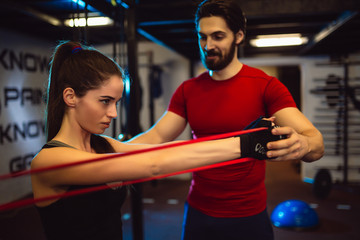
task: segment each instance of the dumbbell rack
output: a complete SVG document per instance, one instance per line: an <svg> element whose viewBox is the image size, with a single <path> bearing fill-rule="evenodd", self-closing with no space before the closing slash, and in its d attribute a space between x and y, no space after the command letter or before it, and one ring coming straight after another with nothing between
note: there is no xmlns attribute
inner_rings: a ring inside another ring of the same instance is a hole
<svg viewBox="0 0 360 240"><path fill-rule="evenodd" d="M314 125L323 133L325 148L325 155L322 161L333 161L327 167L322 166L319 170L314 179L314 186L320 197L326 197L330 191L333 181L331 171L342 172L342 178L341 183L345 185L349 184L349 171L357 171L357 176L354 181L360 181L360 77L349 77L349 71L351 67L360 65L360 62L351 62L345 59L341 61L317 64L319 66L330 65L333 67L343 67L343 76L331 74L324 78L314 80L316 87L309 92L322 98L319 104L315 106ZM336 164L334 164L334 159L338 159ZM352 180L354 180L354 173L352 173ZM350 157L352 161L348 161Z"/></svg>

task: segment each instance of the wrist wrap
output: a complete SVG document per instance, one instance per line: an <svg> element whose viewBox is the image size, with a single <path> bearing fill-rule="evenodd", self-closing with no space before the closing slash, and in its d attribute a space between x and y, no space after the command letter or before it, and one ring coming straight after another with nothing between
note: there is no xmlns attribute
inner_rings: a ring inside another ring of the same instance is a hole
<svg viewBox="0 0 360 240"><path fill-rule="evenodd" d="M269 142L275 141L286 138L286 136L272 135L271 130L276 126L272 126L272 121L263 120L262 117L249 124L245 129L250 129L264 127L268 129L259 131L241 135L239 135L240 139L241 157L242 158L248 157L255 158L260 160L269 159L266 155L267 151L268 151L267 144Z"/></svg>

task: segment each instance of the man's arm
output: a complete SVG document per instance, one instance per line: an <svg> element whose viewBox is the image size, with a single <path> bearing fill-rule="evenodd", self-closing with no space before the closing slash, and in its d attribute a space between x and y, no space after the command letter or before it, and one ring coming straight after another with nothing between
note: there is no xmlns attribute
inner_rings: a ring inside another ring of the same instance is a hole
<svg viewBox="0 0 360 240"><path fill-rule="evenodd" d="M175 139L182 133L186 126L187 122L184 118L170 111L166 111L161 118L157 121L155 125L148 130L134 137L127 142L132 143L136 143L157 144L167 142Z"/></svg>
<svg viewBox="0 0 360 240"><path fill-rule="evenodd" d="M273 161L297 160L301 160L308 162L316 161L322 157L324 153L324 147L322 134L314 126L297 108L285 108L280 110L274 114L275 118L275 124L281 127L273 129L272 133L276 135L288 135L287 139L282 140L275 142L268 143L268 150L269 148L268 157L276 157Z"/></svg>

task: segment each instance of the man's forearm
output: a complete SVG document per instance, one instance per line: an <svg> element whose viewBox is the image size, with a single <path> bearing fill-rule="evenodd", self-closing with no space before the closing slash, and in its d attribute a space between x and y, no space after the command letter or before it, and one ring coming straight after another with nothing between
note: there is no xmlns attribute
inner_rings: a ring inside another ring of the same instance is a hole
<svg viewBox="0 0 360 240"><path fill-rule="evenodd" d="M324 147L322 134L317 130L316 131L312 131L308 133L304 133L302 134L306 139L308 141L309 151L302 159L304 162L312 162L320 159L324 154Z"/></svg>

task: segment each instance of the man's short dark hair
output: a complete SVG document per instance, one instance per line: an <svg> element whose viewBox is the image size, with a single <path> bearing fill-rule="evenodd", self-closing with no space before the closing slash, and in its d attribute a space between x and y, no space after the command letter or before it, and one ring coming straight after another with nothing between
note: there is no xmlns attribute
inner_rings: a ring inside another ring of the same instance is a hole
<svg viewBox="0 0 360 240"><path fill-rule="evenodd" d="M195 16L195 21L196 29L198 29L198 25L201 18L206 17L216 16L221 17L224 19L228 26L232 31L235 35L241 29L245 35L246 31L246 19L242 10L235 0L205 0L200 3L197 9Z"/></svg>

